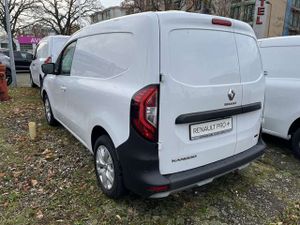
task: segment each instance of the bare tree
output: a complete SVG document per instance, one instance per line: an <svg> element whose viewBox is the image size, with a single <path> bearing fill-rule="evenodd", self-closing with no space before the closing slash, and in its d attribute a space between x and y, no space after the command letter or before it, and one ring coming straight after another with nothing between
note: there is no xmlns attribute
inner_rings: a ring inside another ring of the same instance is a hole
<svg viewBox="0 0 300 225"><path fill-rule="evenodd" d="M29 14L35 9L35 6L36 0L9 0L9 4L8 5L9 11L11 18L11 27L12 35L14 35L20 27L24 25L28 19ZM4 1L0 0L0 27L7 31L5 13Z"/></svg>
<svg viewBox="0 0 300 225"><path fill-rule="evenodd" d="M127 14L131 14L136 13L148 11L158 11L159 9L158 5L158 1L148 0L124 0L121 4L121 6L127 10Z"/></svg>
<svg viewBox="0 0 300 225"><path fill-rule="evenodd" d="M39 24L43 24L44 26L48 27L58 34L69 35L73 33L80 28L78 23L80 7L79 7L78 0L38 0L38 9L35 16L36 20ZM93 13L100 10L102 8L98 1L90 0L81 0L81 14L82 18L88 18Z"/></svg>
<svg viewBox="0 0 300 225"><path fill-rule="evenodd" d="M149 11L157 11L176 10L183 10L188 2L195 1L197 0L124 0L121 4L122 7L126 9L128 14Z"/></svg>
<svg viewBox="0 0 300 225"><path fill-rule="evenodd" d="M124 0L120 5L126 9L128 14L149 11L157 11L176 10L180 10L193 12L198 11L196 12L206 13L210 13L214 11L214 4L213 0Z"/></svg>
<svg viewBox="0 0 300 225"><path fill-rule="evenodd" d="M213 1L214 9L214 14L218 15L219 16L229 17L230 15L231 6L232 2L231 0L215 0Z"/></svg>
<svg viewBox="0 0 300 225"><path fill-rule="evenodd" d="M29 23L23 26L18 29L16 34L19 35L33 35L33 36L42 38L46 36L48 36L51 31L52 30L48 27L46 27L42 24L37 22L31 22L33 23Z"/></svg>

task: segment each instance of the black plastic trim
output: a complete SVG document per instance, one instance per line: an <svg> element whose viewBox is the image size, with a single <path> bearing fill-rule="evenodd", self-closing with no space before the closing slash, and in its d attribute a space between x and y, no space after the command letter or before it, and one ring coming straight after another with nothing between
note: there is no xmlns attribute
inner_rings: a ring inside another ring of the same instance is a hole
<svg viewBox="0 0 300 225"><path fill-rule="evenodd" d="M264 142L260 139L257 145L239 154L213 163L187 171L166 175L161 175L159 169L158 144L146 140L137 133L133 127L130 127L130 134L129 139L117 148L117 153L121 166L122 173L124 180L125 187L135 193L144 197L149 197L157 192L146 190L150 187L157 186L168 186L170 191L185 187L222 174L229 172L242 166L256 159L264 153L265 146Z"/></svg>
<svg viewBox="0 0 300 225"><path fill-rule="evenodd" d="M240 114L247 113L259 110L263 107L262 106L261 102L256 102L258 103L254 103L246 105L240 106L224 109L214 110L202 112L183 114L177 117L175 121L175 124L182 124L200 122L221 118L232 116Z"/></svg>
<svg viewBox="0 0 300 225"><path fill-rule="evenodd" d="M225 159L191 170L173 174L166 176L170 180L171 186L170 184L171 189L176 189L193 184L214 177L236 169L254 160L264 154L264 151L266 147L265 143L260 138L258 144L248 150L241 153Z"/></svg>
<svg viewBox="0 0 300 225"><path fill-rule="evenodd" d="M130 127L130 135L127 141L118 147L117 148L117 154L121 165L122 173L124 179L124 183L125 187L135 193L147 197L154 193L146 189L152 186L160 186L169 184L169 180L161 175L159 169L158 144L147 140L140 135L131 125Z"/></svg>

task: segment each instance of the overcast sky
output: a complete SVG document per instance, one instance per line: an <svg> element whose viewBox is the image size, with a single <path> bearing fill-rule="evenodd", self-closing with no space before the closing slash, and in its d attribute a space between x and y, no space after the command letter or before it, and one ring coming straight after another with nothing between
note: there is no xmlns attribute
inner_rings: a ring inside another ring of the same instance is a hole
<svg viewBox="0 0 300 225"><path fill-rule="evenodd" d="M122 0L100 0L100 1L105 8L112 6L120 5L121 1Z"/></svg>

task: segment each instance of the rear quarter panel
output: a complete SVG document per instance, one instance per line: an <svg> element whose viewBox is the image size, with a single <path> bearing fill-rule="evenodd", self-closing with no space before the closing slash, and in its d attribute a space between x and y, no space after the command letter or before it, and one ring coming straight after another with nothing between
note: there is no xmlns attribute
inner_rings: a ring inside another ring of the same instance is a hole
<svg viewBox="0 0 300 225"><path fill-rule="evenodd" d="M83 60L83 53L79 50L75 52L71 74L71 96L68 102L69 112L70 116L76 120L77 126L74 131L86 144L92 151L91 136L92 131L95 126L101 126L107 131L116 148L128 139L130 126L130 106L133 95L142 88L150 84L159 83L159 37L158 20L155 14L145 14L139 20L129 17L124 20L117 20L109 24L92 26L82 33L80 37L73 37L69 42L75 39L87 39L99 35L113 33L128 33L132 34L132 47L130 43L124 43L118 44L118 48L131 46L126 57L131 59L131 65L126 70L115 76L104 79L94 75L100 72L100 64L95 64L95 60L103 60L103 55L97 54L94 50L92 45L84 54L96 54L93 62L88 63ZM79 48L80 41L77 41L77 47ZM117 65L112 64L111 69Z"/></svg>

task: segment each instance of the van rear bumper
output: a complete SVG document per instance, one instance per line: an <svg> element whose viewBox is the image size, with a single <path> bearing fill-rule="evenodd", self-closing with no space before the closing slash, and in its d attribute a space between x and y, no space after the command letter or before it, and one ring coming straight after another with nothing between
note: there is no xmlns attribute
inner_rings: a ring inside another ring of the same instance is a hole
<svg viewBox="0 0 300 225"><path fill-rule="evenodd" d="M260 138L257 144L251 148L239 154L233 156L210 164L186 171L176 173L167 175L161 175L159 171L158 149L158 145L145 140L137 134L135 130L132 127L130 131L130 136L128 140L120 146L117 149L118 156L121 164L124 179L124 183L127 188L135 193L144 197L163 197L174 191L188 187L199 185L199 183L209 180L240 168L248 164L259 157L264 154L266 146L262 139Z"/></svg>

